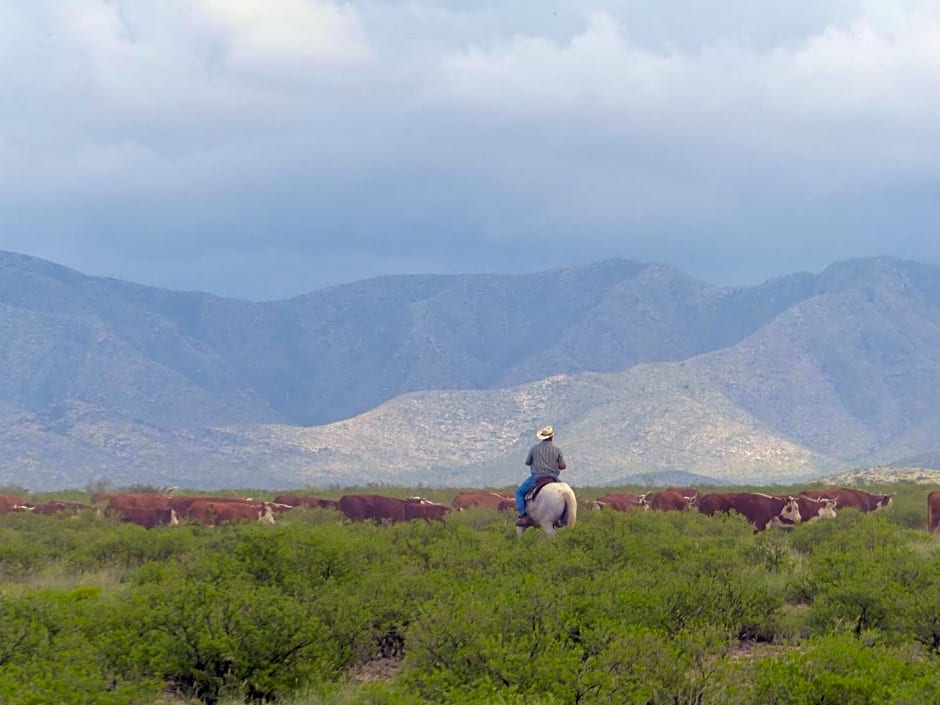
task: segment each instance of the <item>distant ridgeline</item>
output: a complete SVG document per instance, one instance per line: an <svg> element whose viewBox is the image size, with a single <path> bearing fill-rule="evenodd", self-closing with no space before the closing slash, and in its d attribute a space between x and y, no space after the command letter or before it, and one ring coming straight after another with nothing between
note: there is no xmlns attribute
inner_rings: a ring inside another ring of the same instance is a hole
<svg viewBox="0 0 940 705"><path fill-rule="evenodd" d="M887 258L840 261L819 274L798 273L742 289L713 286L661 265L615 260L542 274L384 277L325 289L280 302L254 303L92 277L38 259L0 252L0 459L0 481L37 489L81 486L94 480L200 487L346 486L365 483L500 486L518 482L527 470L521 463L538 427L551 423L570 461L567 479L576 486L626 482L773 483L828 475L861 466L940 466L940 268Z"/></svg>

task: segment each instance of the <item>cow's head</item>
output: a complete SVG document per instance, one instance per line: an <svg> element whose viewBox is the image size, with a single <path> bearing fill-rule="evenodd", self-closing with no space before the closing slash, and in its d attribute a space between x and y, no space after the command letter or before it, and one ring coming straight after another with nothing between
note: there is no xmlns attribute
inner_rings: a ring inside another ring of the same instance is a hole
<svg viewBox="0 0 940 705"><path fill-rule="evenodd" d="M888 508L891 504L893 500L893 494L889 494L887 495L882 495L876 496L875 510L884 509Z"/></svg>
<svg viewBox="0 0 940 705"><path fill-rule="evenodd" d="M274 524L276 523L273 511L272 503L268 502L264 502L262 506L259 510L258 520L265 523Z"/></svg>
<svg viewBox="0 0 940 705"><path fill-rule="evenodd" d="M793 524L800 523L802 519L797 498L792 496L788 496L784 498L785 502L783 506L775 518L774 524L780 522L786 524Z"/></svg>
<svg viewBox="0 0 940 705"><path fill-rule="evenodd" d="M836 499L821 499L819 502L819 509L817 510L816 517L821 518L833 519L837 517L836 509L838 503Z"/></svg>

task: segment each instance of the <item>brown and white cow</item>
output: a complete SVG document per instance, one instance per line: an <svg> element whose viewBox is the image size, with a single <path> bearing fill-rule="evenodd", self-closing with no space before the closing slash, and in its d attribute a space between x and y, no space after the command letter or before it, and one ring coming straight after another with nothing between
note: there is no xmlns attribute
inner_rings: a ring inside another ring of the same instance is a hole
<svg viewBox="0 0 940 705"><path fill-rule="evenodd" d="M49 502L23 505L23 508L32 511L36 514L45 515L51 515L67 511L76 511L84 509L91 509L91 506L83 503L54 500Z"/></svg>
<svg viewBox="0 0 940 705"><path fill-rule="evenodd" d="M690 506L695 507L699 498L704 494L699 489L692 487L668 487L667 490L675 491L679 493L689 501Z"/></svg>
<svg viewBox="0 0 940 705"><path fill-rule="evenodd" d="M0 514L4 514L22 510L25 506L22 498L16 495L0 495Z"/></svg>
<svg viewBox="0 0 940 705"><path fill-rule="evenodd" d="M407 502L405 509L405 516L407 520L420 519L430 522L431 520L442 521L451 508L445 505L427 501L417 503Z"/></svg>
<svg viewBox="0 0 940 705"><path fill-rule="evenodd" d="M892 503L893 495L879 495L855 488L827 487L819 489L807 490L800 493L801 495L818 499L835 499L839 508L854 508L863 513L875 511L887 508Z"/></svg>
<svg viewBox="0 0 940 705"><path fill-rule="evenodd" d="M837 515L836 511L838 504L836 500L824 498L818 499L802 495L796 497L803 523L811 522L820 519L834 519Z"/></svg>
<svg viewBox="0 0 940 705"><path fill-rule="evenodd" d="M498 509L503 502L512 502L514 508L514 498L494 492L481 490L459 491L451 501L451 507L456 510L460 511L476 507L487 507Z"/></svg>
<svg viewBox="0 0 940 705"><path fill-rule="evenodd" d="M802 523L807 523L815 521L822 518L832 519L837 516L836 510L837 502L831 499L817 499L798 494L795 498L798 506ZM784 525L793 527L793 523L787 520L781 520Z"/></svg>
<svg viewBox="0 0 940 705"><path fill-rule="evenodd" d="M620 512L626 512L647 510L650 508L646 500L644 495L626 492L609 493L597 498L594 503L594 508L599 509L607 507Z"/></svg>
<svg viewBox="0 0 940 705"><path fill-rule="evenodd" d="M274 498L274 504L286 505L292 507L337 509L337 502L334 500L305 495L280 495Z"/></svg>
<svg viewBox="0 0 940 705"><path fill-rule="evenodd" d="M130 509L138 508L143 509L163 509L169 507L170 496L165 494L153 493L124 493L122 494L112 494L107 497L106 501L107 507L110 511L118 513Z"/></svg>
<svg viewBox="0 0 940 705"><path fill-rule="evenodd" d="M23 506L24 502L22 498L17 495L10 494L8 495L0 495L0 506L10 508L18 506Z"/></svg>
<svg viewBox="0 0 940 705"><path fill-rule="evenodd" d="M419 518L427 520L436 519L442 520L444 516L450 508L444 505L408 501L396 498L370 494L352 494L342 496L338 501L338 508L347 518L353 521L363 521L367 520L386 521L393 523Z"/></svg>
<svg viewBox="0 0 940 705"><path fill-rule="evenodd" d="M198 502L211 502L223 504L249 505L255 507L261 507L265 502L250 499L234 497L199 495L180 495L171 497L168 499L168 506L174 508L180 516L186 516L193 503Z"/></svg>
<svg viewBox="0 0 940 705"><path fill-rule="evenodd" d="M267 502L256 502L241 500L218 501L199 499L190 503L188 508L183 515L188 519L210 526L217 526L223 523L245 522L258 521L270 524L276 523L271 504Z"/></svg>
<svg viewBox="0 0 940 705"><path fill-rule="evenodd" d="M927 529L929 533L933 534L937 533L940 526L940 490L934 490L929 493L927 497L928 517Z"/></svg>
<svg viewBox="0 0 940 705"><path fill-rule="evenodd" d="M683 511L689 507L691 503L690 499L677 490L668 489L666 490L651 491L644 495L645 501L649 508L654 511Z"/></svg>
<svg viewBox="0 0 940 705"><path fill-rule="evenodd" d="M403 500L409 503L424 504L438 504L431 500L421 496L410 496Z"/></svg>
<svg viewBox="0 0 940 705"><path fill-rule="evenodd" d="M176 512L171 508L167 507L161 508L136 508L132 507L126 509L113 511L122 522L133 523L148 529L163 525L178 526L179 522Z"/></svg>
<svg viewBox="0 0 940 705"><path fill-rule="evenodd" d="M799 523L801 519L798 503L795 497L780 497L759 493L706 493L700 497L697 507L700 513L710 515L720 512L727 513L733 511L743 516L754 526L756 531L762 531L771 526L780 526Z"/></svg>

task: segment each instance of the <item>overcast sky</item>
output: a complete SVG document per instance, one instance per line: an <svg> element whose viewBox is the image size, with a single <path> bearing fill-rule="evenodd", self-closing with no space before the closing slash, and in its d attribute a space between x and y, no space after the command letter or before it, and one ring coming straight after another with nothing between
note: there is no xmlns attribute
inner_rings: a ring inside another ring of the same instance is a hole
<svg viewBox="0 0 940 705"><path fill-rule="evenodd" d="M794 271L818 271L838 259L885 254L940 264L940 1L816 0L768 3L751 0L350 0L7 0L0 4L0 249L39 256L82 271L174 289L196 289L248 299L283 298L329 285L383 274L532 271L619 257L667 264L717 284L749 284Z"/></svg>

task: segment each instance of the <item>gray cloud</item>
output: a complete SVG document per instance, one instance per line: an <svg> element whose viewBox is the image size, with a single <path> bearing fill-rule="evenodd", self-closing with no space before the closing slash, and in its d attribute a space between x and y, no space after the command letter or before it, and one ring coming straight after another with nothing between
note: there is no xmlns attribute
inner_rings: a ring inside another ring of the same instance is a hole
<svg viewBox="0 0 940 705"><path fill-rule="evenodd" d="M67 0L23 0L0 9L0 248L46 257L87 272L171 287L253 298L276 298L362 277L403 272L526 271L617 256L663 262L720 283L746 283L798 269L816 270L837 259L886 253L938 262L940 246L931 229L938 216L940 101L940 11L935 3L842 1L789 3L768 9L751 3L620 1L467 2L284 0Z"/></svg>

